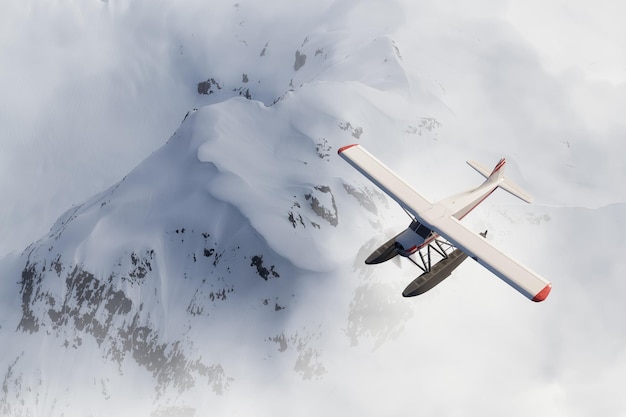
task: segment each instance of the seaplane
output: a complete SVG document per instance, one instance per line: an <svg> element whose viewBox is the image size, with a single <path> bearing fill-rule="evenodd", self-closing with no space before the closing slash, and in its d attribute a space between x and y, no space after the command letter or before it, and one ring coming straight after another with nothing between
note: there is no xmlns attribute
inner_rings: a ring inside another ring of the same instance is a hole
<svg viewBox="0 0 626 417"><path fill-rule="evenodd" d="M424 198L389 168L359 144L351 144L338 149L339 155L401 206L412 219L408 228L401 232L378 248L365 260L365 264L378 264L399 256L407 258L423 272L405 288L403 296L410 297L422 294L436 286L449 276L469 256L532 301L540 302L546 299L551 290L551 283L527 267L498 250L486 240L487 231L477 234L465 227L460 221L499 187L528 203L532 203L533 197L504 175L506 160L502 158L491 171L476 161L466 162L486 179L477 187L433 203Z"/></svg>

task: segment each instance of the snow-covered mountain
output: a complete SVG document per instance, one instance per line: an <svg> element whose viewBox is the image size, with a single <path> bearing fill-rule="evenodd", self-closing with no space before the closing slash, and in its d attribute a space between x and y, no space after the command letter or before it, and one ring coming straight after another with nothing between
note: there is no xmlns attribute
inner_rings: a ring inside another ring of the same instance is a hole
<svg viewBox="0 0 626 417"><path fill-rule="evenodd" d="M7 349L2 411L13 416L35 414L37 409L55 415L125 414L127 406L145 407L157 415L193 415L210 406L212 397L224 395L261 371L270 380L287 378L278 370L291 367L302 381L321 378L327 371L319 345L328 332L343 332L352 345L369 332L379 345L402 325L402 321L379 328L367 324L370 305L390 303L364 288L353 296L346 289L359 282L363 253L355 256L362 243L380 232L389 206L386 197L337 160L336 151L341 145L371 137L389 136L381 148L410 136L431 142L439 123L433 117L417 113L406 98L409 85L397 46L388 35L319 29L306 35L287 61L276 58L287 53L266 41L238 71L238 85L217 73L198 83L198 94L208 95L211 103L188 113L175 134L120 182L60 216L48 234L24 250L13 262L19 266L19 287L8 286L3 293L21 298L18 312L12 302L1 329L5 332L16 330L20 342ZM43 348L58 361L42 363L31 359Z"/></svg>
<svg viewBox="0 0 626 417"><path fill-rule="evenodd" d="M626 365L620 328L621 265L614 260L624 250L620 232L626 216L622 191L600 175L587 175L598 167L586 158L603 152L584 137L583 120L561 131L574 136L547 140L538 134L533 108L540 100L531 94L516 104L505 100L525 90L495 70L486 78L497 85L488 95L512 124L483 112L489 105L479 102L471 112L460 108L458 90L475 91L487 85L470 78L440 82L463 57L464 48L449 56L438 48L424 50L428 32L444 46L452 42L409 4L342 1L263 8L242 2L208 11L200 7L171 11L176 33L163 44L172 69L186 57L171 88L186 85L175 106L192 105L172 137L111 187L68 209L40 239L0 261L1 414L13 416L173 416L297 414L406 415L414 411L426 414L528 415L539 407L551 415L583 415L603 404L603 415L618 415L623 402L616 394ZM433 200L481 181L462 161L471 157L489 164L506 155L511 176L538 195L539 205L523 206L500 192L465 221L471 229L490 229L490 240L554 281L553 295L542 305L532 304L472 262L466 262L450 279L419 299L401 299L401 291L418 271L392 264L366 268L362 261L376 246L408 223L403 211L335 155L340 146L359 141ZM525 88L558 92L560 85L524 58L525 48L509 48L516 37L496 22L456 26L480 40L470 49L484 60L509 54L514 67L533 74ZM138 12L113 1L103 4L112 14L98 17L113 27ZM556 93L541 105L563 118L577 112ZM606 177L622 172L613 154L601 168ZM608 135L599 142L614 149ZM482 110L483 122L470 122ZM608 245L580 244L581 239ZM148 28L159 20L146 18ZM597 383L604 389L588 393Z"/></svg>

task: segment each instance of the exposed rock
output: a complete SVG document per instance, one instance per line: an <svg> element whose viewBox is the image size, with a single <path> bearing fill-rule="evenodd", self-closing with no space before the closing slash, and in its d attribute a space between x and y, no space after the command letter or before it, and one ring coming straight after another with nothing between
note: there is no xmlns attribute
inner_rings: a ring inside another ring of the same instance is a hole
<svg viewBox="0 0 626 417"><path fill-rule="evenodd" d="M331 225L336 227L338 224L338 211L334 196L331 191L330 187L326 186L316 186L315 190L323 194L314 193L305 194L305 199L309 201L314 212L325 220ZM322 195L325 194L330 196L330 208L324 205L320 200Z"/></svg>
<svg viewBox="0 0 626 417"><path fill-rule="evenodd" d="M378 214L378 209L375 201L381 202L387 209L388 205L386 198L384 194L377 190L371 190L370 188L366 187L362 189L358 189L350 185L344 183L343 186L347 193L352 196L358 201L360 205L373 214L376 215Z"/></svg>
<svg viewBox="0 0 626 417"><path fill-rule="evenodd" d="M199 359L189 358L182 350L180 342L169 343L161 342L158 332L142 321L141 316L142 305L137 305L121 290L115 289L113 277L103 281L79 265L73 266L65 278L63 298L59 300L58 295L47 291L43 285L44 279L49 279L36 263L28 263L22 272L21 288L22 302L22 317L18 327L19 331L32 333L40 331L53 332L60 338L66 337L64 346L75 348L81 347L83 337L90 335L104 351L104 357L120 364L129 356L139 365L151 372L156 380L158 393L162 393L169 387L174 387L181 392L193 386L198 378L205 378L215 393L224 393L231 381L219 364L208 365ZM136 268L130 272L138 278L143 278L151 269L150 264L132 252L131 263ZM46 311L46 317L37 316L37 311ZM225 297L226 291L216 296ZM151 257L155 254L149 251Z"/></svg>
<svg viewBox="0 0 626 417"><path fill-rule="evenodd" d="M287 337L284 333L268 338L267 340L278 345L278 352L284 353L293 352L296 356L294 366L294 370L305 380L319 379L327 372L324 366L321 362L321 355L318 349L313 346L315 341L320 337L319 333L306 332L303 336L296 332Z"/></svg>
<svg viewBox="0 0 626 417"><path fill-rule="evenodd" d="M275 266L273 265L267 268L263 265L263 256L256 255L252 257L250 266L256 267L257 272L263 279L267 281L270 277L270 276L276 278L280 277L279 273L274 270Z"/></svg>
<svg viewBox="0 0 626 417"><path fill-rule="evenodd" d="M307 56L304 54L302 54L298 49L295 54L294 70L297 71L305 65Z"/></svg>
<svg viewBox="0 0 626 417"><path fill-rule="evenodd" d="M350 122L345 122L347 123L338 123L339 128L344 131L349 131L354 138L359 139L363 132L363 128L358 126L354 127Z"/></svg>
<svg viewBox="0 0 626 417"><path fill-rule="evenodd" d="M208 80L198 83L197 88L198 93L200 94L209 95L214 93L218 90L222 89L221 85L213 78L209 78Z"/></svg>

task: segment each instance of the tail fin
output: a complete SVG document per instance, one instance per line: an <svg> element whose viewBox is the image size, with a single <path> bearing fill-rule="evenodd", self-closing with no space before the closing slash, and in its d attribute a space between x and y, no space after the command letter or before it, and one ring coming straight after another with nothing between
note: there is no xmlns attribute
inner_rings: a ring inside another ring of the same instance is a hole
<svg viewBox="0 0 626 417"><path fill-rule="evenodd" d="M496 183L501 188L515 196L528 203L533 202L533 197L513 181L504 176L504 168L506 161L503 157L491 171L476 161L467 161L468 165L469 165L486 178L488 182Z"/></svg>

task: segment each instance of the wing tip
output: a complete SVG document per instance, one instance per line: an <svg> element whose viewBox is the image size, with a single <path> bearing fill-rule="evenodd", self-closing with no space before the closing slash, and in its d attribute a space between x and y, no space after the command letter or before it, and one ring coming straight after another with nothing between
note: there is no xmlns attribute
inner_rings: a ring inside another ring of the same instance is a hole
<svg viewBox="0 0 626 417"><path fill-rule="evenodd" d="M344 146L338 149L338 154L340 154L346 150L350 148L359 145L355 143L356 144L352 144Z"/></svg>
<svg viewBox="0 0 626 417"><path fill-rule="evenodd" d="M540 302L545 300L548 296L551 290L551 283L548 283L544 288L533 297L532 301L536 302Z"/></svg>

